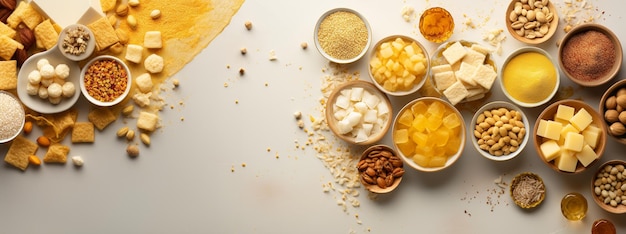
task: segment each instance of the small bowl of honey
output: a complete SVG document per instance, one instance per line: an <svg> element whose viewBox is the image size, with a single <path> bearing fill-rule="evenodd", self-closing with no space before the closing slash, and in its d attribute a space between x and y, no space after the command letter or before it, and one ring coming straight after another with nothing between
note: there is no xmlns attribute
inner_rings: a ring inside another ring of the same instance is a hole
<svg viewBox="0 0 626 234"><path fill-rule="evenodd" d="M446 9L439 7L434 7L432 8L426 9L420 17L419 26L420 33L428 40L435 43L441 43L449 39L453 33L454 29L454 21L452 16Z"/></svg>

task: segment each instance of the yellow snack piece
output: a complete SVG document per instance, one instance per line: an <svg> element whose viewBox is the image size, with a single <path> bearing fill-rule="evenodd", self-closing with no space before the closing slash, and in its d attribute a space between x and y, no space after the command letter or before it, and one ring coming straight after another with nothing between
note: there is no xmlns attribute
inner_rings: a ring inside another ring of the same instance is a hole
<svg viewBox="0 0 626 234"><path fill-rule="evenodd" d="M591 114L588 113L586 109L582 108L575 114L569 119L570 123L580 131L584 130L586 128L591 124L593 120Z"/></svg>
<svg viewBox="0 0 626 234"><path fill-rule="evenodd" d="M566 105L560 105L557 107L557 111L555 115L555 119L559 119L563 120L568 121L574 116L575 110L574 108Z"/></svg>
<svg viewBox="0 0 626 234"><path fill-rule="evenodd" d="M582 149L584 145L584 139L583 135L580 134L575 132L568 132L565 138L564 145L563 143L563 148L574 152L580 152Z"/></svg>
<svg viewBox="0 0 626 234"><path fill-rule="evenodd" d="M558 157L560 152L561 152L561 148L555 140L548 140L540 145L540 149L544 157L548 162L553 160Z"/></svg>
<svg viewBox="0 0 626 234"><path fill-rule="evenodd" d="M568 150L563 149L560 155L560 156L555 159L555 163L560 170L568 172L573 172L576 170L576 166L579 160L575 157L574 153Z"/></svg>

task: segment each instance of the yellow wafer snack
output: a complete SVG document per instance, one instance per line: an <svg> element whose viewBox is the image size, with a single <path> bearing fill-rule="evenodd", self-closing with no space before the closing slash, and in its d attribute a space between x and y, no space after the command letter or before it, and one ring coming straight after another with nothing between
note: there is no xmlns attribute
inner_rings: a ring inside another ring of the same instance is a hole
<svg viewBox="0 0 626 234"><path fill-rule="evenodd" d="M16 89L17 87L17 63L14 59L9 61L0 61L0 90L7 90Z"/></svg>
<svg viewBox="0 0 626 234"><path fill-rule="evenodd" d="M95 140L95 135L94 124L90 122L78 122L74 124L71 137L72 143L93 143Z"/></svg>
<svg viewBox="0 0 626 234"><path fill-rule="evenodd" d="M5 162L22 170L25 170L28 166L29 160L28 162L28 157L35 154L39 146L34 142L20 135L15 139L13 140L12 144L7 153L4 160Z"/></svg>
<svg viewBox="0 0 626 234"><path fill-rule="evenodd" d="M88 116L88 120L95 125L96 128L101 131L107 127L110 123L114 122L117 118L115 114L108 108L94 108L89 112Z"/></svg>
<svg viewBox="0 0 626 234"><path fill-rule="evenodd" d="M47 50L48 50L55 46L57 43L59 35L52 24L50 20L49 19L44 21L35 27L34 32L38 47L39 46L41 46Z"/></svg>
<svg viewBox="0 0 626 234"><path fill-rule="evenodd" d="M67 159L67 156L70 150L71 149L67 146L59 144L55 144L50 146L48 150L43 159L44 163L66 163Z"/></svg>
<svg viewBox="0 0 626 234"><path fill-rule="evenodd" d="M118 38L114 28L108 21L106 17L101 17L101 18L88 25L87 25L93 33L96 41L96 48L100 51L104 50L116 43L119 42L119 38Z"/></svg>

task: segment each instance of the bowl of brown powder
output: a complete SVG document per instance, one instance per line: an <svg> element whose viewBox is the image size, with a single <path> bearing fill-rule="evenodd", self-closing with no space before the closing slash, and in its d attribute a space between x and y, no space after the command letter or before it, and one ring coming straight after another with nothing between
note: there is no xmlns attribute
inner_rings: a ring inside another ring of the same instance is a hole
<svg viewBox="0 0 626 234"><path fill-rule="evenodd" d="M570 80L582 86L591 87L602 85L614 78L618 72L621 66L623 53L621 45L616 35L609 29L604 26L597 24L583 24L574 28L568 33L564 37L558 51L559 65L561 69Z"/></svg>
<svg viewBox="0 0 626 234"><path fill-rule="evenodd" d="M314 32L314 41L317 48L321 55L332 62L342 64L348 64L357 61L365 55L372 41L372 35L370 26L367 20L359 13L354 10L346 8L335 8L324 13L317 22Z"/></svg>

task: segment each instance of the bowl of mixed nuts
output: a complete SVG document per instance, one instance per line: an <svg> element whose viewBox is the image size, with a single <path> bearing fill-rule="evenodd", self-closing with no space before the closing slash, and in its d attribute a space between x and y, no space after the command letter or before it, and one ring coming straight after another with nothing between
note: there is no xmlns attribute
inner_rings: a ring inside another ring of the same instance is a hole
<svg viewBox="0 0 626 234"><path fill-rule="evenodd" d="M61 31L59 38L57 47L61 52L64 56L73 61L80 61L84 60L90 56L93 52L95 48L95 38L93 32L89 28L84 25L80 24L74 24L66 27Z"/></svg>
<svg viewBox="0 0 626 234"><path fill-rule="evenodd" d="M113 56L103 55L94 58L85 65L81 71L80 86L82 93L86 99L94 105L103 107L115 105L124 100L130 91L132 83L131 74L127 65L121 60Z"/></svg>
<svg viewBox="0 0 626 234"><path fill-rule="evenodd" d="M617 214L621 214L626 213L626 162L619 160L611 160L599 167L591 182L591 186L593 199L597 205L606 211Z"/></svg>
<svg viewBox="0 0 626 234"><path fill-rule="evenodd" d="M610 135L620 143L626 144L626 80L620 80L607 89L601 98L598 109L600 113L604 116L604 123L608 126L607 131L608 135Z"/></svg>
<svg viewBox="0 0 626 234"><path fill-rule="evenodd" d="M381 194L391 192L398 186L402 179L404 172L402 159L398 155L395 150L385 145L375 145L366 149L363 153L360 160L357 165L358 170L360 174L359 179L368 191Z"/></svg>
<svg viewBox="0 0 626 234"><path fill-rule="evenodd" d="M506 26L510 34L519 41L528 44L539 44L548 41L555 33L558 27L558 15L554 4L548 0L512 0L506 11Z"/></svg>

